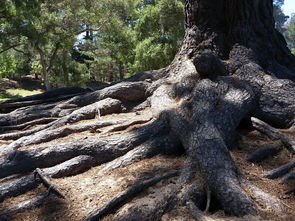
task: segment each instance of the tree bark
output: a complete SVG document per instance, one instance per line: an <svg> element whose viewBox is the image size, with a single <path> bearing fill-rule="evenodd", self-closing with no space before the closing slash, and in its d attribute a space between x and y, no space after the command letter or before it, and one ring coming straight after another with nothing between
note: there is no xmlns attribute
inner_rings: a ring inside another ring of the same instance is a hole
<svg viewBox="0 0 295 221"><path fill-rule="evenodd" d="M157 201L155 208L140 209L136 206L130 208L131 213L115 216L115 220L134 219L134 214L142 216L144 221L152 217L158 220L163 214L186 201L192 214L197 217L201 214L187 195L181 192L195 184L196 172L203 177L206 188L226 213L239 216L257 213L263 203L280 211L282 207L279 202L251 184L246 180L230 155L230 151L234 148L237 129L243 119L251 117L256 117L275 127L286 128L294 124L295 108L294 102L295 96L295 58L286 47L286 42L274 27L272 0L185 0L186 20L186 33L181 47L172 63L166 68L156 71L144 72L96 91L71 98L61 104L35 106L43 115L34 115L29 118L23 113L32 112L35 108L17 109L11 114L2 115L5 119L0 121L0 125L5 126L11 125L17 118L14 114L22 115L21 124L42 117L54 116L61 118L37 129L42 132L39 140L45 139L45 130L49 128L61 134L68 135L62 131L70 127L64 125L95 117L97 103L104 105L108 113L134 111L145 108L152 113L153 119L151 123L117 135L101 138L48 146L41 151L36 148L21 151L16 150L1 160L0 179L14 174L31 172L38 167L45 168L59 164L65 167L64 162L83 154L94 158L93 166L106 163L105 171L121 166L113 160L117 160L124 166L155 154L165 152L166 148L171 152L178 149L180 144L184 150L187 158L176 183L169 193ZM268 127L283 144L292 148L292 142L272 127ZM9 147L35 143L25 133L25 137L12 143ZM278 169L280 174L289 172L294 166L294 160ZM61 116L60 105L75 107ZM130 124L116 126L114 130L125 130ZM248 195L249 191L254 195L253 199ZM13 136L1 135L2 139ZM112 200L104 205L112 205ZM53 138L58 135L52 134Z"/></svg>

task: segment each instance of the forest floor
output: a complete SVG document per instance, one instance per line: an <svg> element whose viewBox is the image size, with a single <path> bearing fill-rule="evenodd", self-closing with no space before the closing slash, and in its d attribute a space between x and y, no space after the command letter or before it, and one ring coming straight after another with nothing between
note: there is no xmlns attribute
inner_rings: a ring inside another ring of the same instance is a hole
<svg viewBox="0 0 295 221"><path fill-rule="evenodd" d="M92 211L107 202L114 196L124 190L129 186L136 183L159 174L176 169L182 168L185 158L184 156L169 156L160 155L137 162L123 168L119 168L105 172L100 171L105 165L96 166L81 174L69 177L61 178L57 179L51 178L51 182L60 190L65 194L66 199L52 199L39 208L17 214L10 220L21 221L49 221L53 220L66 221L78 221L82 220ZM280 220L291 221L295 220L295 195L286 195L285 192L291 188L290 184L278 184L278 179L272 180L265 178L265 174L269 171L283 164L288 162L292 159L292 155L284 149L277 156L267 159L261 163L255 164L251 163L246 160L247 156L251 153L259 146L274 142L266 136L255 130L249 130L241 129L239 132L239 138L237 143L231 154L236 163L248 180L276 198L286 206L287 210L284 216L277 217L273 215L271 208L262 208L260 217L245 217L241 218L229 217L219 210L216 209L219 205L212 205L208 215L212 220L225 221L233 221ZM144 206L152 206L151 198L159 197L166 192L170 184L174 184L177 178L172 178L160 182L154 186L149 188L136 197L128 200L127 204L118 209L114 214L108 216L103 219L105 221L113 220L113 217L118 215L128 209L133 203L139 203ZM61 143L67 141L77 141L92 137L99 138L103 136L109 136L120 132L108 132L109 127L100 128L100 133L85 131L34 146L41 149L45 146ZM46 193L47 189L41 185L38 188L20 196L7 199L0 204L0 212L15 206L20 202L32 198L41 193ZM181 221L194 220L184 206L165 214L162 218L163 221L173 220ZM128 113L107 115L102 117L104 119L118 119L124 117L139 118L146 119L150 117L150 112L148 109L135 113ZM99 118L77 122L77 124L102 120ZM12 141L0 141L0 148L3 148ZM14 177L8 178L0 179L0 185L9 181ZM133 125L123 132L127 132L134 128L142 125ZM27 146L20 149L30 149L32 146ZM289 135L295 138L295 133ZM138 220L142 219L138 216Z"/></svg>
<svg viewBox="0 0 295 221"><path fill-rule="evenodd" d="M32 95L41 93L44 91L44 87L42 86L41 81L36 79L32 76L24 76L26 77L9 79L8 78L0 79L0 101L3 100L13 99Z"/></svg>

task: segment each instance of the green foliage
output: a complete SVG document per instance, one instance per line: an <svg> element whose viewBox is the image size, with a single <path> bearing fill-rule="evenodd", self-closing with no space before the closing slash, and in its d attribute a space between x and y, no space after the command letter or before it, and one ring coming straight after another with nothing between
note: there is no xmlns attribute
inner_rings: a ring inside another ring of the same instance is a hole
<svg viewBox="0 0 295 221"><path fill-rule="evenodd" d="M7 53L4 53L0 55L0 78L8 77L9 76L13 76L16 72L18 65L17 61L15 60L13 56Z"/></svg>
<svg viewBox="0 0 295 221"><path fill-rule="evenodd" d="M77 85L81 86L85 86L86 81L89 79L89 72L87 67L85 64L81 64L77 62L71 60L70 59L68 63L64 63L60 66L56 66L54 69L54 73L51 77L51 81L52 83L55 87L72 86L77 86Z"/></svg>
<svg viewBox="0 0 295 221"><path fill-rule="evenodd" d="M82 85L90 78L106 81L112 81L122 78L126 74L130 75L143 70L163 67L171 62L184 34L184 23L183 4L181 0L115 0L99 0L94 1L88 0L1 0L0 17L0 64L1 76L20 74L37 74L42 76L46 85L50 82L54 86ZM73 50L79 51L75 56Z"/></svg>
<svg viewBox="0 0 295 221"><path fill-rule="evenodd" d="M135 61L132 67L133 72L135 73L141 71L154 69L158 69L164 67L171 62L171 60L174 55L175 50L171 44L165 43L160 43L156 41L159 40L155 37L149 37L138 43L135 49Z"/></svg>
<svg viewBox="0 0 295 221"><path fill-rule="evenodd" d="M156 0L154 1L150 1L146 4L143 4L147 1L142 1L138 12L139 16L134 28L137 35L137 44L134 51L135 55L135 59L131 69L134 73L145 70L161 68L169 64L172 60L178 49L184 34L184 7L182 1L160 0Z"/></svg>
<svg viewBox="0 0 295 221"><path fill-rule="evenodd" d="M289 17L284 14L281 8L283 6L284 2L284 0L275 0L273 1L274 9L273 7L273 12L275 23L275 25L276 29L282 33L285 31L284 25L287 20Z"/></svg>
<svg viewBox="0 0 295 221"><path fill-rule="evenodd" d="M289 47L292 53L295 54L295 14L293 14L287 26L287 28L284 34L285 37Z"/></svg>
<svg viewBox="0 0 295 221"><path fill-rule="evenodd" d="M168 0L149 1L137 0L120 0L116 1L102 0L99 5L104 9L104 14L107 18L107 22L102 25L100 29L92 34L93 39L89 39L81 41L78 47L83 54L95 59L88 62L91 75L97 79L103 81L111 81L122 78L125 74L129 76L143 70L160 68L169 64L177 51L184 34L184 11L182 1Z"/></svg>
<svg viewBox="0 0 295 221"><path fill-rule="evenodd" d="M13 77L17 76L24 75L30 72L30 68L28 64L27 60L25 60L12 53L4 52L5 53L0 54L0 78L9 77Z"/></svg>

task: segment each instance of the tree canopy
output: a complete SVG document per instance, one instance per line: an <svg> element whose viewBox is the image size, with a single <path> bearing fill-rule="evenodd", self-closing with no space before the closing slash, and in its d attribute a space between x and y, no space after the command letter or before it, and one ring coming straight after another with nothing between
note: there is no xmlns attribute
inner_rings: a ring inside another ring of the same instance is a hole
<svg viewBox="0 0 295 221"><path fill-rule="evenodd" d="M63 86L82 83L91 78L102 81L113 81L143 70L160 68L169 64L173 58L184 34L183 11L183 1L166 0L146 1L141 0L115 1L106 0L98 1L65 0L33 1L3 0L3 6L0 13L1 30L0 35L1 39L0 45L1 77L6 76L32 73L37 75L41 75L45 82L50 82L55 86Z"/></svg>
<svg viewBox="0 0 295 221"><path fill-rule="evenodd" d="M273 2L269 0L185 0L185 6L179 1L157 0L139 1L66 1L36 2L27 20L18 20L13 8L20 7L20 15L27 12L29 2L8 0L4 20L11 16L18 22L6 22L2 29L24 39L24 45L7 45L6 52L31 53L31 57L48 85L59 83L58 77L62 78L65 83L84 67L89 76L111 81L128 74L132 76L95 89L75 87L60 88L24 98L0 102L0 179L0 202L4 201L0 214L0 220L23 220L24 216L31 220L115 220L168 220L175 219L202 220L223 219L229 215L243 217L237 220L290 220L294 217L294 199L287 195L295 192L294 182L295 152L294 128L295 120L295 57L290 51L282 34L276 28L273 13ZM179 43L179 49L173 60L164 68L168 56ZM185 34L181 44L176 40L185 23ZM184 23L173 20L182 16L182 8L186 9ZM159 69L145 71L132 75L134 71L155 67ZM102 70L101 65L107 73L98 72L94 75L93 70ZM157 163L157 168L151 165L151 160ZM40 184L50 189L37 188ZM35 31L29 37L27 30ZM278 181L285 186L278 188ZM159 159L164 157L163 163L159 163ZM48 202L55 205L52 210ZM10 63L11 68L18 65Z"/></svg>
<svg viewBox="0 0 295 221"><path fill-rule="evenodd" d="M36 0L31 1L9 0L2 0L0 12L0 77L33 74L42 78L47 88L64 86L81 85L90 80L110 82L130 76L141 71L165 67L171 62L179 47L184 35L184 5L182 0L153 0L149 1L143 0L120 0L116 1L106 0L94 1L70 0L50 0L46 1ZM292 47L293 36L292 21L289 26L284 25L288 17L284 15L281 8L285 0L275 0L274 5L274 16L276 27L280 32L285 33L289 46Z"/></svg>

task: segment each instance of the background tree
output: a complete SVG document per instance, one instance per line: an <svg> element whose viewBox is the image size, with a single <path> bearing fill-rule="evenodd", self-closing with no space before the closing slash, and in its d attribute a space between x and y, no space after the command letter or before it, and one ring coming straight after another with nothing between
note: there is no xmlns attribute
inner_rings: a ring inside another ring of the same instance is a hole
<svg viewBox="0 0 295 221"><path fill-rule="evenodd" d="M228 214L238 216L255 215L265 208L271 208L279 217L286 208L283 203L252 184L237 166L230 153L236 149L237 129L250 123L264 133L281 140L282 144L294 154L294 141L274 128L293 128L295 113L294 105L295 93L295 57L287 47L285 40L275 27L273 16L273 2L269 0L244 0L240 1L226 0L186 0L185 5L185 35L180 48L172 62L166 68L138 73L131 77L91 92L85 92L71 98L63 96L58 97L55 91L41 95L43 99L32 97L20 104L20 100L4 102L0 106L0 110L6 113L1 116L0 123L3 133L0 139L14 140L5 146L0 159L0 178L9 177L14 174L26 174L42 166L49 176L65 176L82 172L92 167L106 163L103 168L117 168L159 154L185 152L186 161L180 171L157 176L129 188L89 214L85 220L97 220L109 213L127 199L134 196L141 190L150 186L167 177L177 176L177 180L170 187L160 198L152 197L152 206L132 205L121 214L117 214L117 220L132 220L141 216L147 220L160 220L163 214L177 206L186 207L196 219L203 219L203 215L198 208L202 206L202 198L206 189L209 203L209 196ZM2 186L2 198L14 196L37 187L29 175L24 181L17 178ZM37 144L86 130L90 130L95 135L59 144L58 142L40 147ZM133 117L130 121L119 115L122 121L109 122L109 114L127 112ZM269 174L285 171L295 166L293 159L287 164ZM42 204L47 198L40 196L31 201L34 206ZM98 129L109 125L116 125L101 136ZM69 125L88 118L91 122L80 125ZM165 22L170 22L163 19L158 27L165 33ZM142 8L152 14L158 11L146 6ZM14 133L4 133L13 129L25 129ZM42 125L29 129L27 128L41 122L46 122ZM143 19L143 24L156 24ZM140 121L133 120L137 115L141 116ZM137 21L137 27L141 28L141 22ZM30 148L19 149L29 144ZM143 3L153 4L152 0ZM100 119L93 122L96 116Z"/></svg>
<svg viewBox="0 0 295 221"><path fill-rule="evenodd" d="M274 6L273 12L275 21L275 25L276 29L282 33L286 30L285 29L284 27L285 23L289 17L284 14L282 10L282 6L284 5L284 0L274 0L273 4Z"/></svg>
<svg viewBox="0 0 295 221"><path fill-rule="evenodd" d="M30 72L41 75L48 89L53 83L54 87L81 84L91 77L103 81L113 81L122 78L126 75L131 75L140 70L152 67L157 68L162 67L170 62L177 50L183 33L183 9L181 1L158 1L147 3L138 0L120 1L78 1L55 0L45 1L13 1L4 1L4 6L1 12L2 36L1 45L2 51L10 54L3 57L2 70L6 70L10 64L5 61L9 56L15 60L20 59L17 69L15 64L12 72L28 74ZM142 53L152 48L156 49L156 53ZM172 15L177 15L172 18L177 22L168 25L167 21L171 21ZM76 60L78 53L80 57L87 57L90 59ZM61 65L62 58L66 57L68 62ZM74 74L76 81L71 81ZM155 34L161 30L163 34ZM144 29L144 36L140 33ZM12 71L5 71L7 75ZM19 67L20 63L24 67Z"/></svg>
<svg viewBox="0 0 295 221"><path fill-rule="evenodd" d="M284 34L285 37L289 47L294 55L295 53L295 14L293 14L290 19L290 20L286 26L286 30Z"/></svg>
<svg viewBox="0 0 295 221"><path fill-rule="evenodd" d="M184 16L183 12L184 8L182 1L158 0L154 1L142 1L137 7L141 10L138 10L139 17L134 27L136 34L137 41L135 49L135 59L131 67L134 73L141 71L153 69L158 69L166 66L171 62L179 47L183 38L184 32L184 24L183 20Z"/></svg>
<svg viewBox="0 0 295 221"><path fill-rule="evenodd" d="M181 43L184 33L183 2L178 0L160 0L146 1L142 0L114 1L105 0L99 1L85 1L77 0L73 1L61 0L39 1L9 1L3 0L3 6L1 10L1 43L2 53L1 64L2 76L28 74L41 75L47 88L64 86L77 85L83 86L88 79L95 79L101 81L111 82L141 71L165 67L171 62ZM285 1L279 0L274 2L274 16L276 23L276 28L282 32L284 31L284 24L287 18L282 12L281 7Z"/></svg>

